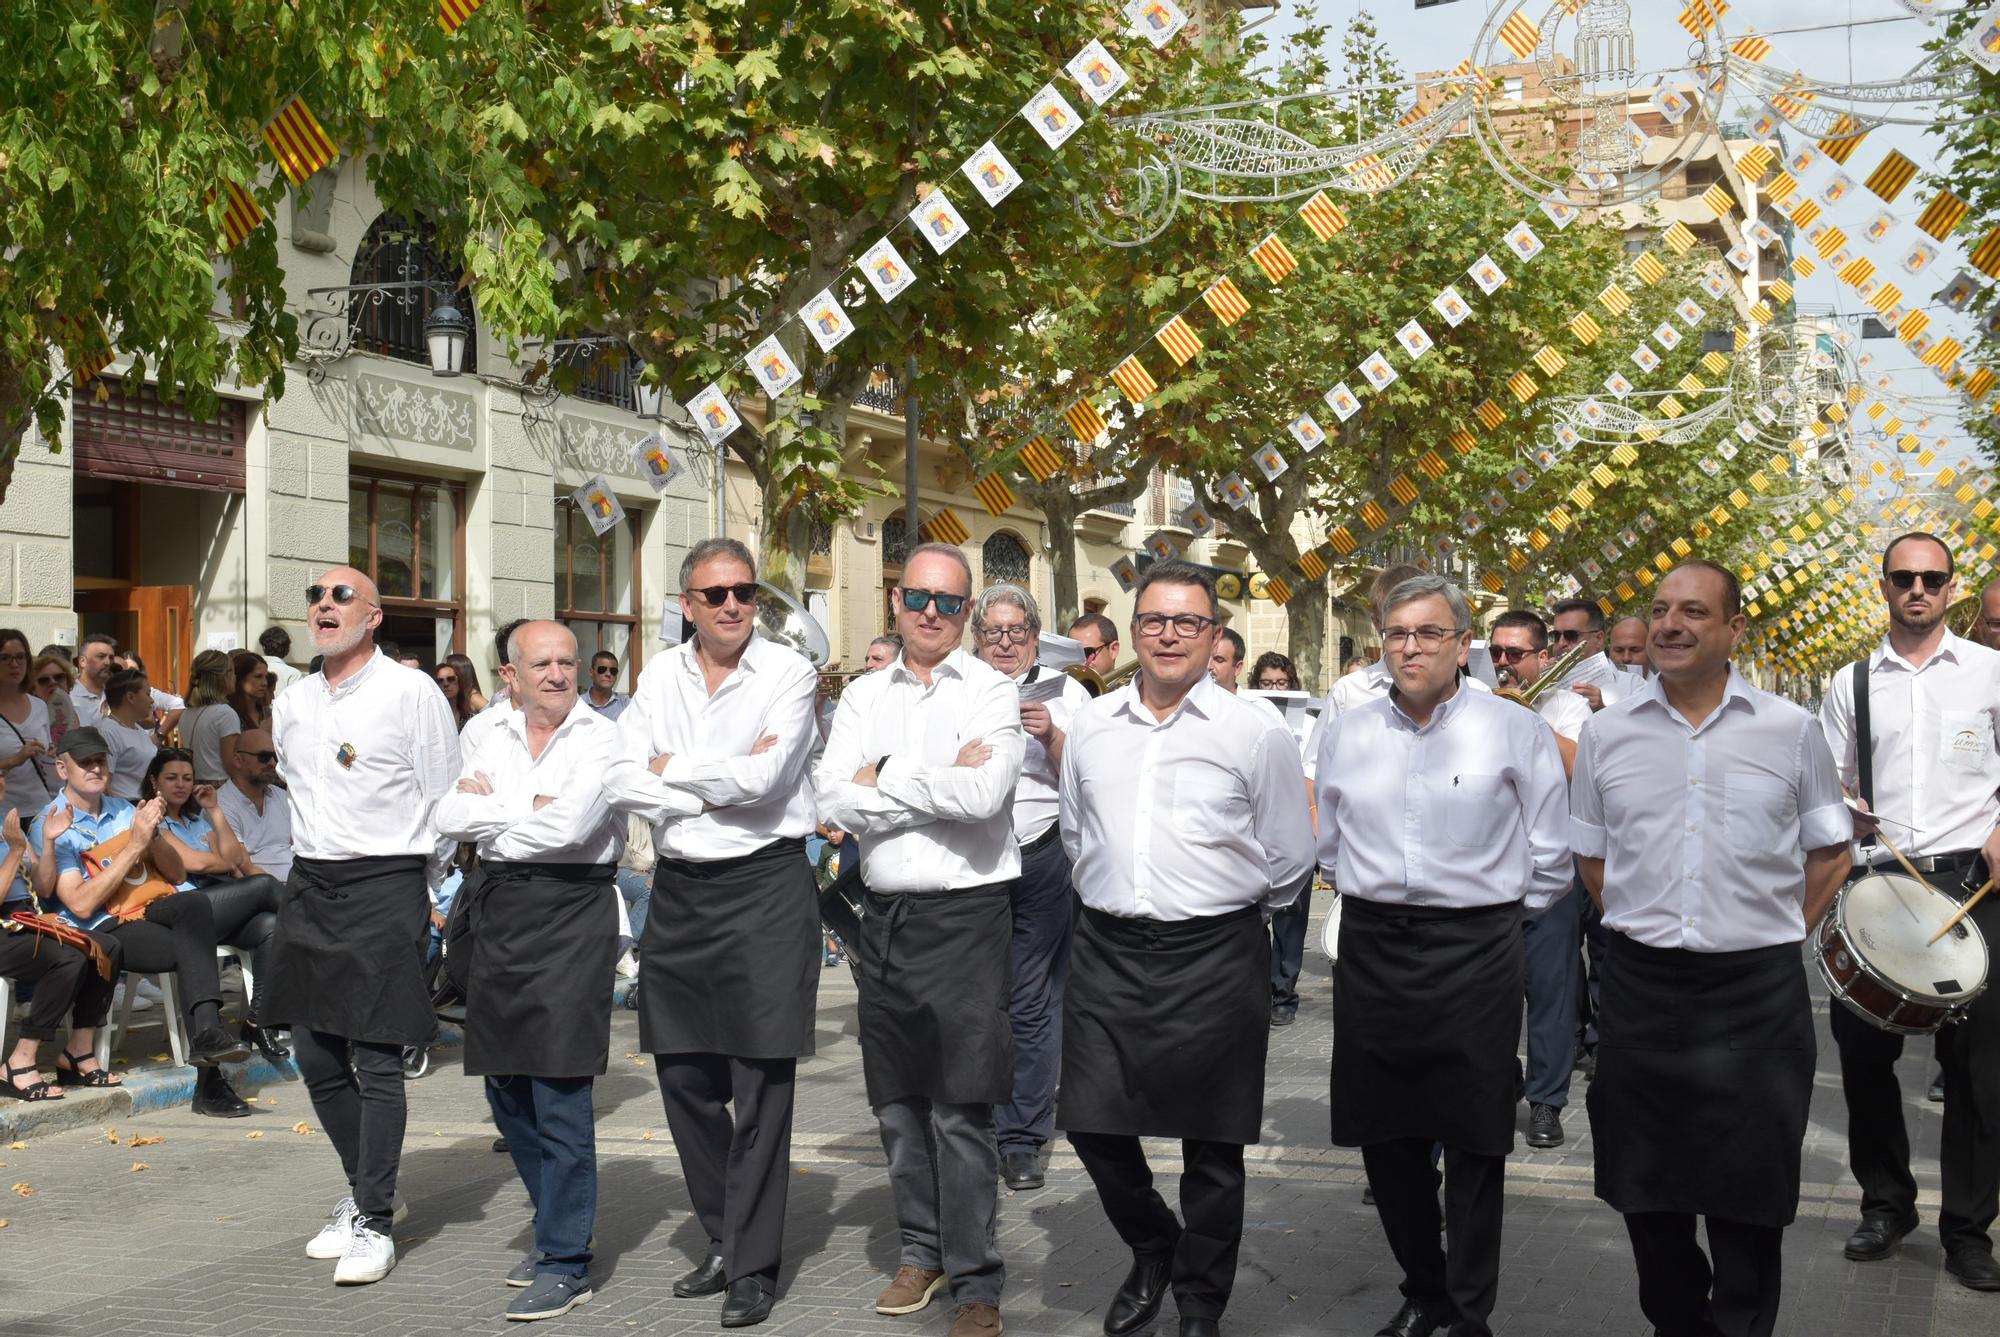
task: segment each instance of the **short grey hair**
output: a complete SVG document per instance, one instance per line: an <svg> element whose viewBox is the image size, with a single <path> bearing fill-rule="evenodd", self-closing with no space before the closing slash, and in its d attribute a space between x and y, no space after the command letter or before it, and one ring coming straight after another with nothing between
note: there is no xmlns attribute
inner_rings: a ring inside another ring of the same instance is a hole
<svg viewBox="0 0 2000 1337"><path fill-rule="evenodd" d="M1464 632L1471 629L1471 613L1467 599L1460 588L1451 581L1436 575L1419 575L1402 581L1387 593L1382 606L1383 623L1386 628L1389 613L1402 606L1421 599L1436 597L1441 598L1447 603L1453 618L1455 631Z"/></svg>
<svg viewBox="0 0 2000 1337"><path fill-rule="evenodd" d="M914 547L904 559L903 568L906 573L919 557L927 555L940 555L947 556L961 567L965 574L968 596L972 591L974 583L973 575L969 560L963 550L955 545L936 542L925 542Z"/></svg>
<svg viewBox="0 0 2000 1337"><path fill-rule="evenodd" d="M570 638L573 651L578 648L574 631L561 622L553 619L523 619L513 626L507 635L508 666L521 667L521 637L523 632L542 626L551 626L562 632Z"/></svg>
<svg viewBox="0 0 2000 1337"><path fill-rule="evenodd" d="M1043 629L1036 601L1027 590L1013 583L1001 583L989 587L981 593L974 607L970 625L975 634L986 626L986 615L996 604L1016 607L1023 612L1028 632L1038 636Z"/></svg>
<svg viewBox="0 0 2000 1337"><path fill-rule="evenodd" d="M679 579L681 590L687 590L694 571L704 562L719 557L729 557L741 562L751 571L753 580L757 577L757 566L754 556L746 545L736 539L724 537L712 537L696 543L685 556L680 568Z"/></svg>

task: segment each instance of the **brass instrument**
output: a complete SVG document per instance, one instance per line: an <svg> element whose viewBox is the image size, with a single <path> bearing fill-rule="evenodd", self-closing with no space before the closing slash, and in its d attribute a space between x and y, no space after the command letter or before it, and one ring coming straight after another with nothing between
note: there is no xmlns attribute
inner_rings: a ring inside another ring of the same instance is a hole
<svg viewBox="0 0 2000 1337"><path fill-rule="evenodd" d="M1580 641L1576 646L1548 667L1535 681L1524 688L1514 687L1495 688L1495 695L1532 709L1540 697L1560 684L1565 676L1590 654L1585 645Z"/></svg>
<svg viewBox="0 0 2000 1337"><path fill-rule="evenodd" d="M1135 659L1114 669L1108 674L1101 674L1083 665L1072 665L1065 668L1063 672L1078 681L1090 696L1095 698L1116 690L1130 681L1137 673L1140 667L1139 661Z"/></svg>

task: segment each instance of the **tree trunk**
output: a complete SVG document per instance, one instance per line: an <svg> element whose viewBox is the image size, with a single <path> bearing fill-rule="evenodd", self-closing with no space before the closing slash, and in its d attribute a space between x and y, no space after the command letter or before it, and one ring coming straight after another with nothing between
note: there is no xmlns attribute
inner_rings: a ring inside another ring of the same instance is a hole
<svg viewBox="0 0 2000 1337"><path fill-rule="evenodd" d="M762 548L760 556L760 572L765 582L803 601L812 529L805 507L790 504L789 498L779 494L776 488L767 485L762 490L761 506Z"/></svg>
<svg viewBox="0 0 2000 1337"><path fill-rule="evenodd" d="M1330 602L1330 588L1325 579L1301 590L1286 606L1290 656L1294 662L1301 688L1315 696L1323 695L1331 686L1331 676L1325 672L1325 648Z"/></svg>

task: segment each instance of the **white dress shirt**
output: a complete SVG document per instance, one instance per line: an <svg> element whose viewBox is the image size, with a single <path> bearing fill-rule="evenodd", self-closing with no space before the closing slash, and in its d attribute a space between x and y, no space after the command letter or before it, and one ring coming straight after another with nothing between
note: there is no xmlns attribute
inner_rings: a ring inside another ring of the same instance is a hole
<svg viewBox="0 0 2000 1337"><path fill-rule="evenodd" d="M1390 695L1324 723L1316 769L1320 831L1319 862L1343 893L1382 903L1465 909L1523 900L1529 911L1543 910L1571 888L1565 770L1551 732L1534 712L1489 693L1465 690L1463 682L1420 730Z"/></svg>
<svg viewBox="0 0 2000 1337"><path fill-rule="evenodd" d="M104 694L89 688L80 676L69 693L77 718L77 725L82 726L95 725L104 715Z"/></svg>
<svg viewBox="0 0 2000 1337"><path fill-rule="evenodd" d="M1894 652L1886 640L1869 656L1873 809L1884 816L1887 838L1907 855L1920 856L1978 850L2000 822L2000 654L1947 631L1936 653L1917 668ZM1833 676L1819 716L1843 783L1859 796L1859 766L1853 698L1852 663ZM1879 865L1894 861L1878 842L1866 852Z"/></svg>
<svg viewBox="0 0 2000 1337"><path fill-rule="evenodd" d="M692 641L655 655L643 670L637 688L614 726L622 738L620 755L603 780L609 801L650 821L658 856L698 861L738 858L784 838L804 838L814 831L815 813L808 766L818 737L815 716L817 676L810 662L794 651L754 632L734 670L710 693ZM650 760L663 753L671 756L660 775L650 772ZM777 744L763 753L751 755L756 742L773 734Z"/></svg>
<svg viewBox="0 0 2000 1337"><path fill-rule="evenodd" d="M1042 740L1024 733L1024 761L1014 794L1013 817L1016 840L1024 846L1043 836L1059 821L1059 771ZM1054 728L1067 734L1077 713L1088 705L1092 699L1079 681L1043 664L1038 682L1053 674L1064 679L1059 696L1045 701ZM1016 679L1017 687L1026 678Z"/></svg>
<svg viewBox="0 0 2000 1337"><path fill-rule="evenodd" d="M436 806L438 832L455 841L477 841L480 857L493 860L614 865L623 853L626 818L604 801L604 775L621 750L618 728L579 697L537 757L530 749L524 712L507 711L498 726L479 734L476 746L463 751L459 780L483 773L493 789L491 794L468 793L454 787ZM537 808L535 799L545 796L555 800Z"/></svg>
<svg viewBox="0 0 2000 1337"><path fill-rule="evenodd" d="M1805 852L1847 842L1852 825L1820 724L1799 706L1749 686L1732 667L1722 703L1696 728L1669 703L1660 680L1592 717L1579 742L1572 786L1571 838L1577 855L1604 860L1604 925L1648 946L1707 952L1739 951L1804 940Z"/></svg>
<svg viewBox="0 0 2000 1337"><path fill-rule="evenodd" d="M219 805L255 865L281 882L288 878L294 857L290 801L285 790L275 785L265 788L261 813L247 795L232 781L218 788Z"/></svg>
<svg viewBox="0 0 2000 1337"><path fill-rule="evenodd" d="M436 833L435 806L453 787L460 774L460 749L450 705L428 675L389 660L378 651L359 670L330 690L323 673L312 674L295 690L284 692L273 705L272 732L281 770L290 788L295 854L321 860L420 855L429 859L429 886L438 886L456 843Z"/></svg>
<svg viewBox="0 0 2000 1337"><path fill-rule="evenodd" d="M1268 703L1232 694L1204 678L1163 721L1142 703L1136 681L1088 704L1076 717L1064 749L1061 790L1062 839L1074 866L1073 882L1085 904L1111 915L1169 921L1216 916L1261 903L1275 909L1291 903L1314 860L1314 841L1296 740Z"/></svg>
<svg viewBox="0 0 2000 1337"><path fill-rule="evenodd" d="M305 675L298 669L276 656L264 655L263 657L272 679L272 692L273 696L303 679Z"/></svg>
<svg viewBox="0 0 2000 1337"><path fill-rule="evenodd" d="M852 680L844 690L813 779L820 811L827 824L863 837L862 874L867 888L878 893L949 891L976 887L1017 878L1021 866L1011 810L1025 750L1016 683L960 648L934 668L927 688L900 656L890 667ZM976 768L954 764L962 745L977 737L992 751ZM887 764L873 787L854 783L852 776L886 756Z"/></svg>

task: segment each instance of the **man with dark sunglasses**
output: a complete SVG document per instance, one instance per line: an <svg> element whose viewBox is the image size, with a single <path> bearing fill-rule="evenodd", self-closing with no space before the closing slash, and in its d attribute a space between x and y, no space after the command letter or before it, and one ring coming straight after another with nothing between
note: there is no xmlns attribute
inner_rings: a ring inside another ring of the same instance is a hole
<svg viewBox="0 0 2000 1337"><path fill-rule="evenodd" d="M1881 828L1935 888L1962 901L2000 866L2000 653L1952 634L1944 619L1955 590L1955 562L1948 544L1930 533L1907 533L1892 540L1884 551L1880 589L1890 618L1886 637L1865 660L1844 667L1830 682L1820 716L1845 786L1861 795L1854 823L1862 871L1900 872L1900 865L1875 835ZM1942 1207L1937 1220L1947 1271L1970 1289L2000 1292L2000 1265L1993 1257L1990 1230L2000 1203L2000 990L1987 989L1943 1035ZM1918 1223L1902 1087L1895 1069L1903 1039L1836 1005L1829 1016L1841 1057L1851 1167L1862 1188L1861 1222L1845 1245L1846 1258L1860 1262L1887 1258ZM2000 940L2000 896L1988 895L1970 916L1989 944ZM1857 707L1865 700L1865 731Z"/></svg>
<svg viewBox="0 0 2000 1337"><path fill-rule="evenodd" d="M289 878L294 858L290 801L286 790L278 784L277 756L268 730L256 729L237 733L224 750L223 761L230 782L220 790L219 801L229 824L249 854L255 871L267 873L282 882Z"/></svg>
<svg viewBox="0 0 2000 1337"><path fill-rule="evenodd" d="M607 718L615 721L621 716L630 700L629 696L616 690L620 665L619 656L607 650L599 650L590 659L590 681L587 685L586 699L590 707Z"/></svg>
<svg viewBox="0 0 2000 1337"><path fill-rule="evenodd" d="M993 1111L1013 1090L1013 1044L1009 1015L1012 905L1022 864L1011 811L1025 749L1019 692L1013 680L960 648L970 611L972 572L962 550L931 542L913 549L891 598L905 649L895 665L852 681L842 694L813 782L827 823L861 836L864 915L855 954L865 1087L880 1126L903 1244L898 1273L874 1304L879 1314L917 1313L946 1285L956 1310L948 1337L998 1337L1005 1268L995 1242L998 1160Z"/></svg>

